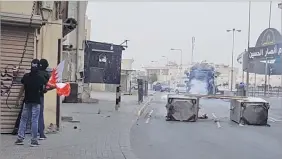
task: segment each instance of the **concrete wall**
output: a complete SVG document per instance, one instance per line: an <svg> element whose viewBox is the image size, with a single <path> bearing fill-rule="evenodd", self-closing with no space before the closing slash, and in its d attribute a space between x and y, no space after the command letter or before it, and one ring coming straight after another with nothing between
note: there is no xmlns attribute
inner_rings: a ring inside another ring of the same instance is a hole
<svg viewBox="0 0 282 159"><path fill-rule="evenodd" d="M75 59L70 61L69 65L71 65L71 71L70 69L71 77L70 81L76 82L77 80L77 73L83 71L84 71L84 51L83 40L84 42L86 36L85 33L85 16L88 2L86 1L69 1L69 9L68 16L77 19L78 25L76 29L67 35L64 44L68 45L72 45L74 50L76 50L74 53L70 52L70 58Z"/></svg>
<svg viewBox="0 0 282 159"><path fill-rule="evenodd" d="M87 17L89 16L85 16L85 36L86 34L85 39L87 40L91 40L91 20Z"/></svg>
<svg viewBox="0 0 282 159"><path fill-rule="evenodd" d="M38 50L38 58L44 58L48 60L49 62L49 67L53 68L57 66L58 48L58 39L62 39L62 25L54 24L48 25L50 24L43 26L41 29L41 33L38 37L38 44L39 44L37 48ZM44 111L45 125L48 126L52 123L55 124L56 122L56 94L57 96L56 89L45 94L45 100L44 104L45 106ZM58 21L54 21L54 22L59 23L63 23L61 22L63 21L59 20Z"/></svg>
<svg viewBox="0 0 282 159"><path fill-rule="evenodd" d="M65 39L63 43L65 45L71 45L73 46L72 51L64 51L63 56L66 61L65 66L69 69L63 73L63 78L71 82L76 82L78 85L78 99L86 98L91 95L87 94L89 87L89 86L84 85L83 78L80 74L84 72L84 40L86 40L85 23L85 18L88 1L69 1L68 16L69 18L73 18L76 19L78 24L75 30L70 33L66 36L63 38Z"/></svg>
<svg viewBox="0 0 282 159"><path fill-rule="evenodd" d="M90 86L91 91L105 91L105 84L95 83L91 83Z"/></svg>
<svg viewBox="0 0 282 159"><path fill-rule="evenodd" d="M0 10L1 12L5 12L21 14L30 15L32 11L33 3L33 1L0 1Z"/></svg>

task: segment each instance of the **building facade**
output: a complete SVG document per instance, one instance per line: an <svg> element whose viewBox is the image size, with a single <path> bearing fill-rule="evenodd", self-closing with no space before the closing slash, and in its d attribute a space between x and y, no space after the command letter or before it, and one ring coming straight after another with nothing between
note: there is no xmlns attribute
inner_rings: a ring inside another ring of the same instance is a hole
<svg viewBox="0 0 282 159"><path fill-rule="evenodd" d="M0 1L1 27L1 75L5 76L5 78L1 78L1 133L11 133L13 129L21 107L16 107L16 102L20 87L21 87L20 80L23 75L30 67L30 63L33 58L44 58L48 60L51 67L56 67L60 51L59 49L61 48L58 44L58 40L62 38L62 21L57 13L59 12L58 3L53 3L50 8L48 18L44 19L42 17L42 7L47 7L43 4L39 3L36 1ZM57 124L59 118L57 110L57 100L55 91L51 91L45 95L45 125L47 126L51 124ZM48 21L49 24L44 24L44 20Z"/></svg>
<svg viewBox="0 0 282 159"><path fill-rule="evenodd" d="M1 1L0 4L1 26L1 75L5 77L1 79L1 133L10 133L12 132L21 107L16 107L16 101L21 85L20 80L25 72L27 72L30 67L30 63L33 58L43 58L49 60L49 67L55 68L62 59L62 44L61 42L64 35L66 35L73 30L70 24L71 20L68 19L67 11L68 9L68 2L62 1ZM44 111L45 125L48 126L52 124L55 125L60 126L60 107L61 99L57 97L56 89L45 94Z"/></svg>
<svg viewBox="0 0 282 159"><path fill-rule="evenodd" d="M75 29L63 38L63 46L62 59L65 60L65 68L63 74L63 79L66 81L70 82L78 87L77 91L71 93L76 94L76 101L82 101L82 97L88 98L90 95L87 90L84 91L84 80L83 82L84 76L84 41L86 40L87 36L90 36L90 31L91 27L87 28L89 25L88 24L86 28L86 13L88 2L86 1L68 1L68 9L66 13L68 17L68 18L72 18L77 20L77 25Z"/></svg>
<svg viewBox="0 0 282 159"><path fill-rule="evenodd" d="M132 65L133 65L134 60L132 59L122 59L121 66L121 82L120 80L121 86L121 91L124 92L129 92L131 88L132 72L134 72Z"/></svg>
<svg viewBox="0 0 282 159"><path fill-rule="evenodd" d="M216 70L219 74L219 76L217 78L217 85L223 86L229 89L231 88L231 79L232 69L229 65L219 64L214 64ZM238 83L242 81L238 81L239 71L239 69L235 67L233 69L233 89L235 89L236 83Z"/></svg>
<svg viewBox="0 0 282 159"><path fill-rule="evenodd" d="M181 70L179 69L177 65L167 65L165 66L148 66L144 67L146 74L148 77L153 74L156 74L159 82L163 82L168 83L173 87L178 83L184 83L186 79L186 75L184 74L185 70L189 71L192 66L193 65L183 65L183 69ZM227 89L231 87L230 82L231 84L231 72L232 68L227 65L221 64L217 64L209 63L214 66L216 70L220 74L217 78L217 84L220 85L226 85ZM233 87L234 89L238 78L238 68L234 68L233 75Z"/></svg>

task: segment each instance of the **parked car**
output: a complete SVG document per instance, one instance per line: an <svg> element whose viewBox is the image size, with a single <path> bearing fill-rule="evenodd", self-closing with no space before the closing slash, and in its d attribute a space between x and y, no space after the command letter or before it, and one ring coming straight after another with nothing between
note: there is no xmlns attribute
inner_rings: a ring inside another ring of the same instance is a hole
<svg viewBox="0 0 282 159"><path fill-rule="evenodd" d="M162 88L161 83L157 82L154 84L153 85L153 90L156 91L161 91Z"/></svg>
<svg viewBox="0 0 282 159"><path fill-rule="evenodd" d="M180 93L186 93L187 91L186 85L184 84L177 84L176 88L175 89L175 93L179 94Z"/></svg>
<svg viewBox="0 0 282 159"><path fill-rule="evenodd" d="M169 85L161 85L161 92L170 92L171 90Z"/></svg>

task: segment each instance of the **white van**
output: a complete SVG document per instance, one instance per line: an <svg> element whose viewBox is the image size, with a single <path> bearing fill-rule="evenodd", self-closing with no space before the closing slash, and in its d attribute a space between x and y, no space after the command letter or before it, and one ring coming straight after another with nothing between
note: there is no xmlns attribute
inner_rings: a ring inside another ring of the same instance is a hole
<svg viewBox="0 0 282 159"><path fill-rule="evenodd" d="M180 93L186 93L187 91L186 84L177 84L176 88L175 89L175 93L179 94Z"/></svg>

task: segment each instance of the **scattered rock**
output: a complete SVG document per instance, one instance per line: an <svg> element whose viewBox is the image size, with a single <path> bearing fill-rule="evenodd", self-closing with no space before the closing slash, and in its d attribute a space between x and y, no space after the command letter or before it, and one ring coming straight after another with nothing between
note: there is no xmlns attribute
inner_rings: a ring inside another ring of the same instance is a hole
<svg viewBox="0 0 282 159"><path fill-rule="evenodd" d="M68 121L66 122L71 121L73 120L73 117L69 116L62 116L61 119L63 121Z"/></svg>
<svg viewBox="0 0 282 159"><path fill-rule="evenodd" d="M48 134L54 134L58 132L58 128L56 124L55 126L52 122L47 129L45 133Z"/></svg>
<svg viewBox="0 0 282 159"><path fill-rule="evenodd" d="M71 120L73 121L69 121L67 122L74 123L80 123L80 121L76 120Z"/></svg>
<svg viewBox="0 0 282 159"><path fill-rule="evenodd" d="M99 103L99 99L89 98L85 99L84 100L83 98L82 103L89 103L87 104L94 103Z"/></svg>

